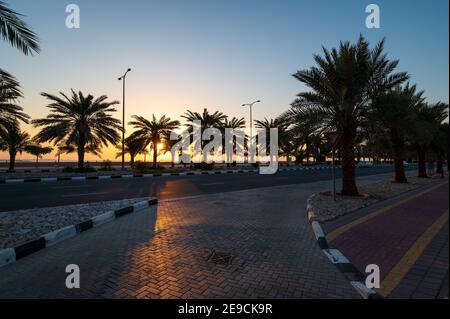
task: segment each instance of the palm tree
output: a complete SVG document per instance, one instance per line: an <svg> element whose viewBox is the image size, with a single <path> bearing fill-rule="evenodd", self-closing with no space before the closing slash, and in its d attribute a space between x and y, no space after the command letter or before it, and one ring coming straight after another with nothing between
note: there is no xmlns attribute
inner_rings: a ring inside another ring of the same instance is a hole
<svg viewBox="0 0 450 319"><path fill-rule="evenodd" d="M291 139L288 132L288 123L282 118L270 119L264 118L264 120L255 120L255 127L258 129L266 129L266 141L270 141L270 128L278 128L278 142L280 145L280 149L282 150L284 146L290 147L287 145L283 145ZM266 152L270 152L270 143L266 143ZM278 157L278 154L274 155Z"/></svg>
<svg viewBox="0 0 450 319"><path fill-rule="evenodd" d="M188 122L187 126L190 133L193 134L193 121L201 121L200 131L202 136L204 131L208 128L215 128L219 129L223 128L224 123L228 117L221 112L217 111L213 113L209 113L205 107L202 113L187 110L181 117L187 120ZM200 142L200 146L202 150L206 144L210 142L209 140L203 140L201 137ZM207 162L207 154L203 152L203 162Z"/></svg>
<svg viewBox="0 0 450 319"><path fill-rule="evenodd" d="M389 138L393 151L395 171L395 181L399 183L407 183L404 165L405 146L408 135L414 123L414 108L424 102L423 91L416 92L416 86L407 84L405 87L398 87L391 91L381 95L377 99L371 114L371 118L379 130L383 130Z"/></svg>
<svg viewBox="0 0 450 319"><path fill-rule="evenodd" d="M26 148L30 143L30 137L28 133L21 131L18 125L8 125L0 134L0 150L8 151L10 157L9 166L9 173L14 171L16 157L17 153L21 153L26 150Z"/></svg>
<svg viewBox="0 0 450 319"><path fill-rule="evenodd" d="M163 137L167 136L173 130L177 128L180 124L178 120L173 121L168 117L164 115L158 120L153 114L152 116L152 120L150 121L141 116L133 115L134 121L130 121L128 125L132 125L138 130L133 133L136 137L141 138L145 141L145 146L150 144L153 150L153 168L157 168L158 144L162 142Z"/></svg>
<svg viewBox="0 0 450 319"><path fill-rule="evenodd" d="M377 95L390 89L404 82L409 76L405 73L392 74L399 61L389 61L383 52L384 40L377 44L374 49L370 51L368 42L361 35L355 46L347 42L341 42L338 49L334 48L330 51L323 47L323 56L315 55L314 58L317 65L307 70L300 70L292 76L313 90L312 91L299 93L297 99L292 103L291 114L308 118L319 119L322 126L328 130L338 131L342 133L341 143L343 176L341 194L346 195L358 195L355 172L355 140L361 121L366 115L368 107Z"/></svg>
<svg viewBox="0 0 450 319"><path fill-rule="evenodd" d="M36 168L38 168L38 159L43 157L41 156L44 155L51 153L53 150L53 148L51 147L43 147L39 145L34 144L30 144L25 147L24 151L35 156L36 156Z"/></svg>
<svg viewBox="0 0 450 319"><path fill-rule="evenodd" d="M145 140L145 139L140 137L136 134L132 134L126 138L124 142L125 149L125 153L126 153L130 154L130 165L132 166L134 165L135 157L139 154L143 153L146 147ZM122 156L122 152L121 147L116 155L116 159L117 158Z"/></svg>
<svg viewBox="0 0 450 319"><path fill-rule="evenodd" d="M5 129L7 126L16 125L18 120L28 123L29 116L23 112L23 108L16 104L16 100L22 96L22 94L19 87L19 83L12 76L5 72L0 70L0 131ZM6 81L1 81L5 76L9 79Z"/></svg>
<svg viewBox="0 0 450 319"><path fill-rule="evenodd" d="M78 157L78 169L84 168L84 160L85 152L98 152L102 145L106 146L110 143L115 145L120 141L120 137L118 133L122 130L121 123L118 119L112 117L111 113L117 111L113 106L119 103L117 101L107 102L107 96L103 95L95 99L91 94L85 96L82 92L76 93L73 89L71 98L60 92L62 98L46 93L40 94L51 101L47 106L51 111L47 118L37 119L32 121L35 127L43 127L35 138L38 143L45 142L53 142L55 146L64 140L63 144L67 147L69 152L76 149Z"/></svg>
<svg viewBox="0 0 450 319"><path fill-rule="evenodd" d="M233 117L230 121L227 116L223 121L221 129L222 137L222 147L224 151L226 148L226 129L230 129L237 130L245 128L246 123L244 118L239 118ZM226 154L226 164L228 168L233 160L233 155L240 151L245 150L248 141L248 137L245 133L241 144L236 137L233 137L232 144L232 154Z"/></svg>
<svg viewBox="0 0 450 319"><path fill-rule="evenodd" d="M293 142L294 152L297 152L296 157L299 155L299 157L296 161L299 163L303 161L303 157L306 157L306 164L309 164L310 153L312 148L314 148L313 142L320 140L324 130L322 129L320 120L309 117L308 118L304 117L302 113L299 113L292 109L280 116L280 118L288 124L289 124L289 134ZM301 157L302 159L301 161L297 160Z"/></svg>
<svg viewBox="0 0 450 319"><path fill-rule="evenodd" d="M4 40L8 42L14 47L22 51L25 55L32 54L34 52L39 53L40 50L38 37L21 18L22 15L12 10L2 1L0 1L0 37ZM5 71L0 68L0 85L7 84L12 84L16 83L15 79L12 77Z"/></svg>
<svg viewBox="0 0 450 319"><path fill-rule="evenodd" d="M418 177L423 178L428 177L426 170L426 154L432 145L433 143L433 139L436 135L440 126L448 116L448 104L440 102L434 104L420 103L414 108L415 116L416 117L414 126L412 130L412 147L416 150L418 159Z"/></svg>
<svg viewBox="0 0 450 319"><path fill-rule="evenodd" d="M160 151L164 154L165 154L170 151L171 157L171 168L174 168L175 164L174 159L175 161L175 155L177 150L174 149L173 148L176 144L182 141L182 136L178 135L176 139L171 139L170 136L170 132L166 132L162 137L162 140L164 145L162 150ZM179 155L183 154L182 153L181 150L178 150Z"/></svg>

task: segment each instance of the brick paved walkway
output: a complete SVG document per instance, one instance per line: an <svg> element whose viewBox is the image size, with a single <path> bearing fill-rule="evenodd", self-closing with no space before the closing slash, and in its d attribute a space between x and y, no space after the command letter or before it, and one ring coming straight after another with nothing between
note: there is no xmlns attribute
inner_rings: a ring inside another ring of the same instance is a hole
<svg viewBox="0 0 450 319"><path fill-rule="evenodd" d="M326 227L331 245L342 251L360 271L364 272L366 265L371 264L376 264L380 267L381 277L381 287L379 292L391 298L435 298L444 295L448 296L448 274L449 233L448 228L449 186L446 182L417 194L411 198L377 211L370 211L364 216L334 230L328 224ZM446 293L441 290L446 285L447 289Z"/></svg>
<svg viewBox="0 0 450 319"><path fill-rule="evenodd" d="M228 298L359 298L357 294L341 274L326 258L314 240L305 216L305 201L310 194L328 187L329 183L321 182L202 196L196 198L163 202L158 205L157 211L142 211L89 231L67 241L44 250L0 269L0 297L7 298ZM69 290L65 286L65 267L69 264L78 264L81 270L81 288ZM216 264L224 261L230 264ZM214 250L218 255L212 256Z"/></svg>

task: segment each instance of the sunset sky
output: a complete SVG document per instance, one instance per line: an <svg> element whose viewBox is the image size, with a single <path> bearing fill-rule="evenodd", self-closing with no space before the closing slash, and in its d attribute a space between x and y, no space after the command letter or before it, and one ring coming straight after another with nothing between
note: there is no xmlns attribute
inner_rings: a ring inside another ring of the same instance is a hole
<svg viewBox="0 0 450 319"><path fill-rule="evenodd" d="M32 57L24 55L4 41L0 43L0 66L16 76L21 83L25 97L20 103L32 118L47 116L46 100L40 96L40 92L56 93L60 91L69 92L71 88L95 95L106 94L112 100L122 100L121 82L116 79L129 67L133 69L127 78L127 123L133 114L148 116L165 114L176 120L187 109L199 111L206 107L211 111L219 110L230 116L245 117L248 121L248 110L240 105L257 99L263 100L254 110L254 118L275 117L287 109L297 93L305 89L290 74L313 65L312 55L320 52L322 45L328 48L338 45L340 40L356 41L360 33L367 37L372 45L386 36L386 50L391 58L397 58L401 61L398 70L408 71L412 76L411 80L424 90L430 102L449 101L449 41L448 0L418 1L372 1L381 7L381 29L367 29L365 7L372 2L351 0L327 1L211 0L207 1L173 0L156 1L140 0L117 1L113 0L38 0L5 0L11 8L26 15L25 20L40 37L42 53ZM81 29L67 29L65 6L70 3L78 4L81 10ZM114 148L104 149L103 159L114 159ZM25 125L24 129L33 135L37 130ZM65 155L62 159L76 159L74 155ZM31 159L31 155L23 154L20 159ZM6 153L0 153L0 159L7 159ZM121 105L116 115L121 118ZM88 160L99 159L89 154ZM54 160L53 154L44 158Z"/></svg>

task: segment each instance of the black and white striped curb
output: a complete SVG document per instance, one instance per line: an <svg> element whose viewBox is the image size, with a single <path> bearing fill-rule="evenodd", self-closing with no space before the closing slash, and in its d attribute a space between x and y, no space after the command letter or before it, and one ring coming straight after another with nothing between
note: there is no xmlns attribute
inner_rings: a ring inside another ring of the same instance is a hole
<svg viewBox="0 0 450 319"><path fill-rule="evenodd" d="M316 220L315 216L314 208L311 204L311 196L307 202L307 218L319 246L327 257L343 274L350 283L364 299L381 299L382 297L374 290L367 287L365 283L365 276L342 254L339 250L329 247L326 237L319 222Z"/></svg>
<svg viewBox="0 0 450 319"><path fill-rule="evenodd" d="M137 211L157 205L158 202L156 198L149 198L148 200L142 201L130 206L107 212L75 225L71 225L54 231L42 236L39 238L20 245L13 248L0 249L0 267L1 267L14 262L36 252L77 235L92 228L97 227L118 218Z"/></svg>
<svg viewBox="0 0 450 319"><path fill-rule="evenodd" d="M0 179L0 184L28 183L43 182L73 181L92 180L119 179L144 178L145 177L159 177L182 176L205 175L233 174L252 173L257 173L260 171L257 169L246 169L244 170L232 170L210 171L181 172L179 173L166 173L144 174L109 175L87 176L58 177L32 178L16 179L12 178L8 179ZM305 167L285 168L281 168L277 171L295 171L314 170L318 170L329 169L329 166L321 166L319 167Z"/></svg>

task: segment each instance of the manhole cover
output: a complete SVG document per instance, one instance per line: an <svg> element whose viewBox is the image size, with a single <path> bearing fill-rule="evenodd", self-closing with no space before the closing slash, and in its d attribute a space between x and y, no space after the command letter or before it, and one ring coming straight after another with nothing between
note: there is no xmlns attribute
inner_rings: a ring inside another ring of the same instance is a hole
<svg viewBox="0 0 450 319"><path fill-rule="evenodd" d="M207 259L217 265L220 265L227 266L231 264L234 256L231 254L224 252L218 252L214 250L213 250Z"/></svg>

